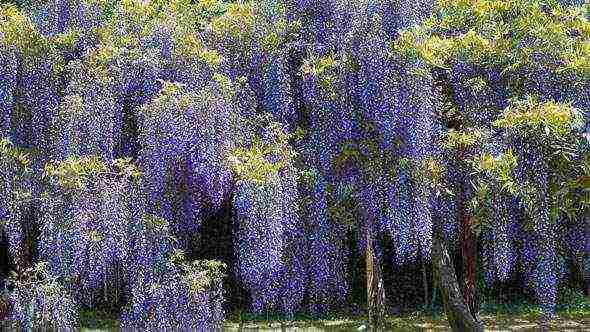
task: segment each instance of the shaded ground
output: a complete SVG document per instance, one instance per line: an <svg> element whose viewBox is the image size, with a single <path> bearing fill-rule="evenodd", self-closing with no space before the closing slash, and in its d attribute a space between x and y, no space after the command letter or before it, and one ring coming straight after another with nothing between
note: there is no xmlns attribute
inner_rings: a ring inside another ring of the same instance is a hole
<svg viewBox="0 0 590 332"><path fill-rule="evenodd" d="M537 306L527 301L514 301L508 304L502 303L489 302L482 304L481 317L484 322L486 331L590 331L590 299L580 294L572 293L557 306L557 315L549 323L543 323L541 319L542 315ZM234 313L228 317L228 321L225 326L226 331L303 331L307 332L322 331L359 331L366 330L364 316L356 316L328 317L324 320L315 320L303 317L291 322L282 323L272 317L255 317L245 314ZM438 306L435 310L431 308L404 312L389 316L386 320L387 325L382 331L451 331L444 315Z"/></svg>
<svg viewBox="0 0 590 332"><path fill-rule="evenodd" d="M307 321L281 324L276 322L272 323L246 323L242 324L234 323L227 323L225 329L229 331L304 331L308 332L321 331L358 331L367 330L362 320L345 320ZM382 331L451 331L445 319L432 319L416 316L417 317L388 318L388 326ZM541 326L537 320L531 320L530 318L522 317L496 316L489 315L481 317L485 321L486 331L539 331ZM590 317L585 319L574 319L560 317L546 325L548 331L590 331Z"/></svg>
<svg viewBox="0 0 590 332"><path fill-rule="evenodd" d="M269 321L245 322L228 321L224 327L224 331L260 331L268 332L301 331L309 332L322 331L367 331L363 317L350 318L317 320L303 320L292 322ZM382 331L451 331L444 316L432 317L423 313L416 313L398 317L388 317L387 325ZM482 315L482 319L485 321L486 331L540 331L543 324L539 325L539 316L534 313L521 313L517 315L513 314ZM562 312L555 319L545 325L547 331L590 331L590 311ZM83 320L86 327L81 331L117 331L118 321L111 319L85 316Z"/></svg>
<svg viewBox="0 0 590 332"><path fill-rule="evenodd" d="M537 306L530 302L522 300L516 300L509 303L493 302L486 302L482 304L481 315L487 331L590 331L590 299L579 293L565 293L557 306L557 315L549 323L540 323L542 315ZM299 331L309 332L322 331L366 331L365 320L361 308L356 309L357 315L347 314L338 314L320 319L306 316L297 316L293 321L287 322L276 316L255 316L244 312L234 311L230 313L224 326L224 331L263 331L268 332ZM382 331L450 331L445 315L441 313L440 307L436 306L397 312L387 317L386 321L387 325ZM95 311L83 311L81 317L82 331L118 331L118 320L111 315Z"/></svg>

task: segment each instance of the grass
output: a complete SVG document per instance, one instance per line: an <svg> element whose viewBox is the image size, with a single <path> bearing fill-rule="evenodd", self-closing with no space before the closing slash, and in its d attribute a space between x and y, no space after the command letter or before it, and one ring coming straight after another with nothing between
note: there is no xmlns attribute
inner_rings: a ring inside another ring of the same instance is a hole
<svg viewBox="0 0 590 332"><path fill-rule="evenodd" d="M550 331L577 331L590 330L590 300L579 293L573 292L564 296L557 307L557 313L553 320L544 324L541 320L542 315L537 306L527 300L516 300L509 304L490 302L481 305L481 317L487 330L496 331L538 331L540 323ZM225 326L228 331L281 331L281 328L292 327L303 329L307 332L318 331L356 331L366 326L366 316L360 315L354 316L341 314L324 317L296 316L293 320L288 322L276 316L257 316L247 313L235 312L228 316ZM394 331L423 330L430 331L450 331L445 315L439 308L423 307L416 310L405 312L399 315L386 317L386 331Z"/></svg>
<svg viewBox="0 0 590 332"><path fill-rule="evenodd" d="M119 324L118 320L107 313L103 311L93 310L82 310L80 313L80 318L82 325L82 331L109 331L118 330Z"/></svg>
<svg viewBox="0 0 590 332"><path fill-rule="evenodd" d="M303 329L307 332L318 331L350 331L361 330L366 326L366 317L359 316L337 319L303 320L297 320L289 323L275 321L257 322L253 321L240 323L236 322L228 322L225 326L228 331L280 331L287 327ZM444 314L433 317L422 312L416 312L406 315L387 318L384 330L391 331L410 331L421 330L450 331L449 327ZM518 314L483 314L481 317L488 331L500 330L537 331L540 323L536 315ZM582 319L572 319L560 314L553 320L545 325L550 331L565 331L590 330L590 312L586 311Z"/></svg>
<svg viewBox="0 0 590 332"><path fill-rule="evenodd" d="M540 324L544 324L548 331L590 331L590 300L579 293L573 292L564 296L557 308L557 314L551 322L541 323L541 313L535 305L525 300L516 300L509 304L490 302L481 305L481 317L486 327L486 331L538 331ZM255 315L245 312L236 311L228 315L227 319L224 325L224 330L231 331L283 331L295 328L308 332L321 331L359 331L366 327L366 315L333 314L323 317L314 317L307 315L298 315L289 320L277 315ZM386 331L450 331L445 314L441 312L439 308L430 308L426 307L404 312L399 315L386 317ZM118 331L118 320L103 312L89 311L83 311L81 317L83 326L82 331Z"/></svg>

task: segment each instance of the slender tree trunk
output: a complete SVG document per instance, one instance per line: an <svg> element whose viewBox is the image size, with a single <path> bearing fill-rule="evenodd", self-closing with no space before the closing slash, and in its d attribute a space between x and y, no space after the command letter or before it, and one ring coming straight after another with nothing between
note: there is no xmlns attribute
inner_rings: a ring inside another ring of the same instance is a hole
<svg viewBox="0 0 590 332"><path fill-rule="evenodd" d="M367 234L367 244L365 262L366 260L367 290L368 316L368 325L373 328L383 326L385 313L384 311L385 307L385 295L382 274L380 266L376 260L374 255L372 234L370 227L368 227Z"/></svg>
<svg viewBox="0 0 590 332"><path fill-rule="evenodd" d="M464 300L470 312L474 319L479 320L478 315L479 311L476 294L476 243L472 228L474 222L467 209L467 180L466 175L461 179L458 206L459 210L460 226L461 251L462 257L462 279L461 286ZM461 151L458 156L461 164L465 154Z"/></svg>
<svg viewBox="0 0 590 332"><path fill-rule="evenodd" d="M454 270L454 266L450 257L441 231L436 229L433 239L433 262L435 281L440 289L444 308L448 322L453 331L483 331L483 324L474 318L465 302L460 290Z"/></svg>
<svg viewBox="0 0 590 332"><path fill-rule="evenodd" d="M4 296L4 294L0 294L0 322L3 322L6 318L8 314L9 310L8 301ZM3 327L1 324L0 327Z"/></svg>
<svg viewBox="0 0 590 332"><path fill-rule="evenodd" d="M464 214L461 219L461 249L463 260L462 264L463 282L462 289L463 297L472 315L477 318L478 308L476 297L476 289L475 285L476 279L476 251L474 238L471 226L472 226L472 220L468 215Z"/></svg>

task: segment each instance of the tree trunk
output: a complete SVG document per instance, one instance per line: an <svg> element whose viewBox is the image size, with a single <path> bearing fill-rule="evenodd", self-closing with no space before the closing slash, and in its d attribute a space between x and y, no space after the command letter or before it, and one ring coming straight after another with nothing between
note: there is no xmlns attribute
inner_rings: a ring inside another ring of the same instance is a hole
<svg viewBox="0 0 590 332"><path fill-rule="evenodd" d="M435 230L433 241L433 264L435 275L435 281L440 289L444 308L448 322L453 331L483 331L483 324L475 319L472 315L468 307L465 303L459 288L452 261L447 250L442 234L441 230Z"/></svg>
<svg viewBox="0 0 590 332"><path fill-rule="evenodd" d="M7 298L5 297L4 290L0 290L0 322L3 322L6 318L9 312L9 303ZM0 327L4 327L1 325L0 323ZM2 285L3 287L4 289L4 285Z"/></svg>
<svg viewBox="0 0 590 332"><path fill-rule="evenodd" d="M368 325L373 328L383 326L385 313L385 295L382 275L380 266L375 258L370 227L368 227L367 235L366 262L367 299L368 307Z"/></svg>
<svg viewBox="0 0 590 332"><path fill-rule="evenodd" d="M473 233L472 226L473 222L472 218L467 210L467 179L465 175L460 184L460 191L458 199L458 204L460 223L460 231L462 262L462 279L461 286L463 297L471 315L477 320L479 320L478 315L479 310L476 295L476 252L475 237ZM458 157L461 163L464 159L463 151L460 151Z"/></svg>
<svg viewBox="0 0 590 332"><path fill-rule="evenodd" d="M463 261L462 262L462 268L463 278L462 289L463 297L468 308L473 317L477 319L478 313L478 306L476 298L476 289L475 287L476 277L475 273L476 269L476 255L475 242L471 226L472 224L472 219L467 214L463 214L461 221L461 249Z"/></svg>

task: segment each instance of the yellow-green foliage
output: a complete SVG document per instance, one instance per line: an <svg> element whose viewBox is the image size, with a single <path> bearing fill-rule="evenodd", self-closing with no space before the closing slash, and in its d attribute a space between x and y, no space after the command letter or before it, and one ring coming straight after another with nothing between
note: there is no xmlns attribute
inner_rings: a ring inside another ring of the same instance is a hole
<svg viewBox="0 0 590 332"><path fill-rule="evenodd" d="M344 143L339 154L334 157L332 161L336 169L343 169L346 165L348 163L362 162L362 156L358 146L352 142Z"/></svg>
<svg viewBox="0 0 590 332"><path fill-rule="evenodd" d="M192 58L199 59L213 68L217 68L222 61L222 57L216 50L205 47L203 41L197 32L187 32L177 36L176 42L177 46L175 49L175 53L186 58Z"/></svg>
<svg viewBox="0 0 590 332"><path fill-rule="evenodd" d="M443 164L439 161L432 157L428 157L422 161L419 169L420 175L431 187L437 189L441 189L443 182L446 169Z"/></svg>
<svg viewBox="0 0 590 332"><path fill-rule="evenodd" d="M309 75L315 77L321 85L328 93L332 99L336 99L336 88L334 85L338 77L335 71L341 63L333 54L329 54L321 57L310 58L305 60L301 68L303 75Z"/></svg>
<svg viewBox="0 0 590 332"><path fill-rule="evenodd" d="M283 161L272 162L268 159L277 151L271 146L264 144L256 139L250 148L239 148L233 151L233 152L228 159L230 166L238 178L242 180L246 180L261 184L262 184L277 177L279 171L285 166Z"/></svg>
<svg viewBox="0 0 590 332"><path fill-rule="evenodd" d="M120 56L139 58L147 51L145 41L162 31L170 33L172 40L172 51L174 56L186 59L197 60L216 70L223 60L215 45L204 43L204 34L216 36L247 52L255 45L259 45L269 52L278 48L293 27L283 17L272 21L262 15L255 4L241 2L229 4L219 0L154 0L150 1L138 0L84 0L86 4L97 8L102 14L103 23L89 32L89 36L98 42L98 46L93 49L87 60L98 73L108 76L108 64ZM28 48L35 44L58 45L64 47L71 45L79 35L75 30L56 37L44 38L35 31L31 22L14 7L6 6L6 17L10 18L10 24L4 24L16 31L8 34L7 44L18 44L13 41L20 35L30 36L19 42Z"/></svg>
<svg viewBox="0 0 590 332"><path fill-rule="evenodd" d="M54 180L57 184L65 189L81 189L85 188L88 181L95 178L100 175L115 175L125 177L130 177L136 179L141 176L139 169L133 164L130 158L125 158L114 160L115 171L112 171L110 167L105 163L101 157L95 156L85 156L83 157L72 157L60 162L50 162L45 165L44 170L44 175Z"/></svg>
<svg viewBox="0 0 590 332"><path fill-rule="evenodd" d="M511 149L504 153L496 157L495 157L488 153L481 154L475 157L471 162L474 168L478 173L483 174L492 179L498 182L501 187L501 189L513 194L516 193L517 189L516 183L513 177L513 172L517 165L517 158Z"/></svg>
<svg viewBox="0 0 590 332"><path fill-rule="evenodd" d="M541 102L531 97L524 100L512 102L504 111L502 115L494 123L495 126L519 133L520 134L526 136L539 134L556 138L564 138L572 134L576 127L582 126L583 118L580 112L568 104L561 104L553 101Z"/></svg>
<svg viewBox="0 0 590 332"><path fill-rule="evenodd" d="M218 35L229 35L239 40L250 37L253 32L256 12L254 6L249 3L233 3L228 6L226 12L221 16L212 20L211 27L214 33Z"/></svg>
<svg viewBox="0 0 590 332"><path fill-rule="evenodd" d="M173 113L179 116L178 112L182 112L195 102L194 98L195 98L194 94L188 93L187 92L184 85L179 82L162 81L162 87L158 95L149 105L145 105L141 108L141 112L148 114L152 112L162 112ZM177 105L180 107L174 107L171 105Z"/></svg>
<svg viewBox="0 0 590 332"><path fill-rule="evenodd" d="M197 92L188 91L183 83L177 82L162 81L162 88L156 98L150 104L142 106L141 111L147 114L154 112L163 112L168 114L172 114L177 117L182 117L187 109L192 106L199 105L207 105L214 102L220 96L215 93L214 88L210 87L205 87ZM235 91L233 83L228 77L222 74L215 73L212 78L217 82L222 93L222 97L227 99L232 98Z"/></svg>
<svg viewBox="0 0 590 332"><path fill-rule="evenodd" d="M146 225L147 226L163 234L164 234L168 233L166 232L169 226L169 222L165 219L151 214L145 214L142 216L143 220ZM178 256L182 253L176 253L176 258L173 254L171 258L172 260L176 259L180 259L184 257Z"/></svg>
<svg viewBox="0 0 590 332"><path fill-rule="evenodd" d="M62 71L64 67L64 59L55 51L59 48L71 46L76 40L76 35L73 31L51 37L46 37L41 34L29 17L15 6L0 4L0 49L16 50L23 59L22 63L25 65L32 65L42 59L47 59L52 66L54 73Z"/></svg>
<svg viewBox="0 0 590 332"><path fill-rule="evenodd" d="M155 5L156 1L151 1L147 2L136 0L126 0L116 3L105 0L94 0L103 12L108 10L112 13L105 22L91 31L91 35L95 36L100 45L94 48L88 58L88 62L94 67L98 67L105 71L108 64L125 50L132 56L138 57L143 53L138 51L134 53L133 50L137 50L140 44L140 40L151 35L163 14L162 10L156 10Z"/></svg>
<svg viewBox="0 0 590 332"><path fill-rule="evenodd" d="M215 68L219 65L222 59L217 51L206 47L201 38L201 31L213 17L220 16L225 10L225 5L219 1L202 1L196 2L188 0L159 0L155 1L127 0L116 2L104 0L93 0L107 19L105 23L93 30L92 34L98 38L99 44L89 58L89 62L104 69L109 62L124 52L127 56L139 57L146 51L141 45L142 40L152 36L157 32L163 29L168 31L171 35L173 40L173 51L176 56L193 59L197 59Z"/></svg>
<svg viewBox="0 0 590 332"><path fill-rule="evenodd" d="M81 32L76 29L71 29L63 33L58 34L54 35L56 36L50 37L51 42L58 46L62 48L68 49L72 49L80 37L81 33Z"/></svg>
<svg viewBox="0 0 590 332"><path fill-rule="evenodd" d="M225 275L225 272L227 268L227 264L213 260L198 260L189 263L187 262L183 262L179 265L183 272L182 275L183 280L192 294L197 294L213 286L215 282L220 282Z"/></svg>
<svg viewBox="0 0 590 332"><path fill-rule="evenodd" d="M248 1L250 2L238 2L227 5L224 12L217 17L213 17L208 27L218 39L227 42L231 39L232 47L236 47L245 53L260 46L266 52L271 53L279 49L279 46L285 42L291 34L299 29L299 22L287 22L284 14L286 9L280 5L272 8L262 8L259 2Z"/></svg>
<svg viewBox="0 0 590 332"><path fill-rule="evenodd" d="M227 96L232 97L234 96L236 91L235 88L234 84L231 80L230 78L223 74L218 73L214 73L212 78L217 82L222 90Z"/></svg>
<svg viewBox="0 0 590 332"><path fill-rule="evenodd" d="M14 5L0 5L0 44L2 47L15 46L21 52L26 53L30 53L38 55L42 53L48 46L47 40L41 35L35 27L32 21Z"/></svg>
<svg viewBox="0 0 590 332"><path fill-rule="evenodd" d="M24 169L28 169L31 162L30 158L28 153L22 149L14 146L12 142L8 138L0 139L0 158L6 160L6 158L10 161L10 165L3 167L14 167L11 162L15 162Z"/></svg>
<svg viewBox="0 0 590 332"><path fill-rule="evenodd" d="M485 228L489 227L494 220L493 215L493 210L492 205L494 192L490 187L489 182L479 181L475 187L474 195L472 197L468 202L469 211L471 211L474 222L472 226L476 235L479 236Z"/></svg>
<svg viewBox="0 0 590 332"><path fill-rule="evenodd" d="M225 272L227 268L226 264L219 261L211 260L200 260L188 262L184 250L176 249L169 257L169 261L179 267L182 271L181 275L183 280L186 284L190 292L194 294L198 293L211 287L215 282L219 282L225 276Z"/></svg>
<svg viewBox="0 0 590 332"><path fill-rule="evenodd" d="M182 83L178 82L174 82L164 81L163 84L161 91L161 96L168 97L180 94L184 91L184 86Z"/></svg>
<svg viewBox="0 0 590 332"><path fill-rule="evenodd" d="M66 32L49 37L43 36L29 17L14 5L0 5L0 48L7 49L12 49L19 53L23 58L24 65L31 65L42 59L48 59L55 74L64 69L64 61L57 50L62 49L72 49L80 34L75 30L70 30Z"/></svg>
<svg viewBox="0 0 590 332"><path fill-rule="evenodd" d="M483 77L479 76L473 78L468 80L468 84L475 92L479 93L483 91L489 83Z"/></svg>
<svg viewBox="0 0 590 332"><path fill-rule="evenodd" d="M292 165L295 154L289 144L289 140L291 136L283 131L280 124L272 121L267 128L275 137L273 143L265 143L258 139L254 139L250 147L246 148L242 147L236 149L230 153L227 159L229 165L239 179L254 182L260 184L276 179L279 171L288 169Z"/></svg>
<svg viewBox="0 0 590 332"><path fill-rule="evenodd" d="M81 189L85 187L86 182L90 176L109 171L107 165L103 162L101 158L96 156L89 156L87 157L76 158L71 157L64 161L55 163L51 162L45 165L44 170L45 176L51 177L53 179L62 187L68 189Z"/></svg>
<svg viewBox="0 0 590 332"><path fill-rule="evenodd" d="M448 68L453 61L462 60L480 65L515 70L522 67L537 67L556 72L566 71L586 78L590 77L590 24L579 8L564 7L552 1L516 0L438 0L435 12L423 25L401 33L393 48L397 53L410 58L421 58L431 66Z"/></svg>
<svg viewBox="0 0 590 332"><path fill-rule="evenodd" d="M464 149L472 146L482 139L483 135L481 131L474 129L469 129L464 131L449 130L446 136L446 140L443 142L443 146L448 149Z"/></svg>
<svg viewBox="0 0 590 332"><path fill-rule="evenodd" d="M302 69L303 73L309 75L319 76L325 72L334 68L340 63L333 54L329 54L316 59L308 60L303 64Z"/></svg>
<svg viewBox="0 0 590 332"><path fill-rule="evenodd" d="M128 177L135 179L139 179L142 174L137 166L138 165L135 165L130 157L124 157L126 158L122 158L116 159L114 161L114 165L116 168L119 174Z"/></svg>

